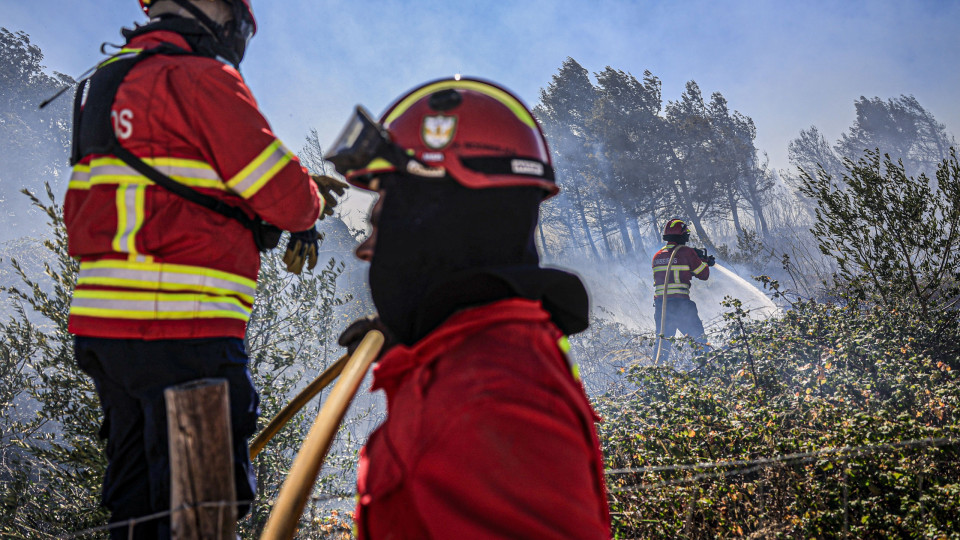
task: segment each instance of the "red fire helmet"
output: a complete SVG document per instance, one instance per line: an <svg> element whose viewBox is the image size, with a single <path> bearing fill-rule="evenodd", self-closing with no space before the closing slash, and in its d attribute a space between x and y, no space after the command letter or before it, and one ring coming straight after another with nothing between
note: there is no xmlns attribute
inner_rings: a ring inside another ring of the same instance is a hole
<svg viewBox="0 0 960 540"><path fill-rule="evenodd" d="M433 170L444 170L448 176L466 187L475 188L533 186L542 188L550 195L557 193L550 152L542 130L530 111L514 94L491 82L467 78L451 78L427 83L408 92L386 110L379 123L389 136L391 142L411 158ZM364 179L398 169L397 165L382 159L375 159L345 176L355 184L364 187Z"/></svg>
<svg viewBox="0 0 960 540"><path fill-rule="evenodd" d="M674 219L669 221L668 221L664 228L663 234L664 236L671 235L680 235L689 234L689 230L685 222L679 219Z"/></svg>

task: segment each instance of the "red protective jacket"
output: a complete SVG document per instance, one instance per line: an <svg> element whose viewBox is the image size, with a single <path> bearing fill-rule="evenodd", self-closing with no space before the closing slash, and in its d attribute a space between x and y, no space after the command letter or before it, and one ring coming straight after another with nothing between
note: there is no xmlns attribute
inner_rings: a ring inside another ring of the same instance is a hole
<svg viewBox="0 0 960 540"><path fill-rule="evenodd" d="M374 371L374 388L385 390L389 414L362 450L358 472L359 502L355 519L360 540L398 539L610 539L610 526L601 453L594 426L595 416L579 381L575 377L557 341L563 337L539 302L525 299L510 299L458 312L413 347L397 346L386 354Z"/></svg>
<svg viewBox="0 0 960 540"><path fill-rule="evenodd" d="M253 303L260 260L250 231L240 223L188 201L145 178L112 155L88 155L74 167L64 205L70 255L80 259L80 272L70 311L69 330L76 335L110 338L171 339L214 337L243 337ZM206 57L156 55L136 64L121 84L112 108L113 125L119 142L137 156L176 181L219 198L285 230L300 231L312 227L322 211L322 198L295 156L275 137L243 80L235 68ZM190 50L183 38L170 31L155 31L134 37L125 49L150 49L165 41Z"/></svg>
<svg viewBox="0 0 960 540"><path fill-rule="evenodd" d="M706 262L702 261L693 248L683 245L678 247L676 243L669 243L655 254L652 263L654 278L655 290L654 297L659 298L663 296L665 282L667 298L689 297L690 291L691 277L694 276L701 280L707 280L709 276L709 268ZM671 253L676 249L676 254L670 264ZM667 275L668 263L670 272L669 280Z"/></svg>

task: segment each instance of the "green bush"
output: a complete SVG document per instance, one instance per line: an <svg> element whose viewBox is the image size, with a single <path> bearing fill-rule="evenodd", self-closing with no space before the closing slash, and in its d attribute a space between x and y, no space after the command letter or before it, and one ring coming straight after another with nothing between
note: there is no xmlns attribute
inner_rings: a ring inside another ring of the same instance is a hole
<svg viewBox="0 0 960 540"><path fill-rule="evenodd" d="M638 389L626 397L599 398L597 406L605 420L599 428L609 469L618 469L757 460L763 458L801 454L815 455L736 466L611 474L608 479L618 538L717 538L756 533L762 536L839 537L846 529L852 537L960 537L960 521L957 517L960 476L957 447L960 442L960 384L958 380L960 331L921 320L914 311L877 307L856 309L807 301L798 303L780 319L748 323L736 301L731 301L725 333L727 347L700 357L701 368L688 372L652 367L634 367L628 375ZM953 442L938 440L900 446L905 441L951 438ZM868 447L861 451L826 451L846 447Z"/></svg>

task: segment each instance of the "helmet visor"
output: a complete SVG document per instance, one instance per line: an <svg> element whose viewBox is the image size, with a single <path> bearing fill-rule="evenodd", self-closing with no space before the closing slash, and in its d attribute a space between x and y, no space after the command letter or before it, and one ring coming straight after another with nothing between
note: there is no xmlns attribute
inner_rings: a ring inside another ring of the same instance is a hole
<svg viewBox="0 0 960 540"><path fill-rule="evenodd" d="M434 178L443 177L446 173L444 169L427 167L411 157L392 141L388 133L381 124L374 120L368 111L358 104L353 115L332 145L332 149L325 158L332 163L337 171L352 183L367 186L374 175L387 172L398 171L425 177Z"/></svg>

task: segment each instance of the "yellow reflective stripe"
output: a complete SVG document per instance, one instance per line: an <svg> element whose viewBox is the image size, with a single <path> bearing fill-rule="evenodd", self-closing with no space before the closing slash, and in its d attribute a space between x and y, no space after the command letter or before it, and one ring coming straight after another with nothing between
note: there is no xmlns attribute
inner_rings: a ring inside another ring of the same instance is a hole
<svg viewBox="0 0 960 540"><path fill-rule="evenodd" d="M76 289L74 293L70 312L74 315L109 318L144 320L175 320L205 318L229 318L248 320L252 310L235 298L229 297L187 293L124 292Z"/></svg>
<svg viewBox="0 0 960 540"><path fill-rule="evenodd" d="M98 69L118 60L130 58L139 54L144 49L140 48L122 48L118 53L98 65Z"/></svg>
<svg viewBox="0 0 960 540"><path fill-rule="evenodd" d="M396 166L384 159L379 157L374 159L364 167L357 171L363 171L367 173L371 173L391 171L395 170ZM355 170L350 172L356 172Z"/></svg>
<svg viewBox="0 0 960 540"><path fill-rule="evenodd" d="M575 380L579 382L581 379L580 373L580 369L578 364L575 363L571 365L571 372Z"/></svg>
<svg viewBox="0 0 960 540"><path fill-rule="evenodd" d="M225 191L226 187L223 183L218 173L208 164L202 161L177 158L143 158L144 162L179 183L189 186L216 189ZM88 168L90 185L135 184L153 186L154 182L127 165L121 159L110 157L92 159Z"/></svg>
<svg viewBox="0 0 960 540"><path fill-rule="evenodd" d="M423 97L442 90L451 89L460 89L473 90L498 100L514 113L519 120L529 126L536 129L537 124L525 106L513 96L500 89L478 81L460 80L447 80L425 86L410 94L394 107L383 123L385 127L389 127L390 123L402 114L417 101Z"/></svg>
<svg viewBox="0 0 960 540"><path fill-rule="evenodd" d="M127 252L123 247L123 236L127 228L127 208L125 198L126 191L125 186L117 190L115 194L116 207L117 211L117 224L115 236L112 242L112 247L115 252Z"/></svg>
<svg viewBox="0 0 960 540"><path fill-rule="evenodd" d="M563 354L569 354L571 347L569 340L567 336L561 336L557 342L559 348Z"/></svg>
<svg viewBox="0 0 960 540"><path fill-rule="evenodd" d="M673 264L669 268L673 271L689 271L690 269L688 265L679 265ZM653 268L654 272L661 271L666 271L668 265L661 265L659 266L654 266Z"/></svg>
<svg viewBox="0 0 960 540"><path fill-rule="evenodd" d="M249 304L253 303L256 290L256 282L239 275L213 269L193 266L162 263L115 260L98 261L81 263L77 282L78 286L94 285L153 290L202 292L234 296Z"/></svg>
<svg viewBox="0 0 960 540"><path fill-rule="evenodd" d="M702 272L707 266L706 262L701 262L701 263L696 269L692 270L693 275L694 274L698 274Z"/></svg>
<svg viewBox="0 0 960 540"><path fill-rule="evenodd" d="M690 285L681 283L670 283L667 288L668 292L672 291L677 292L685 292L690 289ZM656 285L654 290L658 293L662 293L664 289L664 285Z"/></svg>
<svg viewBox="0 0 960 540"><path fill-rule="evenodd" d="M690 288L690 284L679 282L673 283L673 282L668 284L669 287L674 288ZM665 285L661 284L656 285L657 288L661 288Z"/></svg>
<svg viewBox="0 0 960 540"><path fill-rule="evenodd" d="M231 179L227 182L227 186L247 200L254 195L292 159L292 155L279 140L275 140L259 155Z"/></svg>

